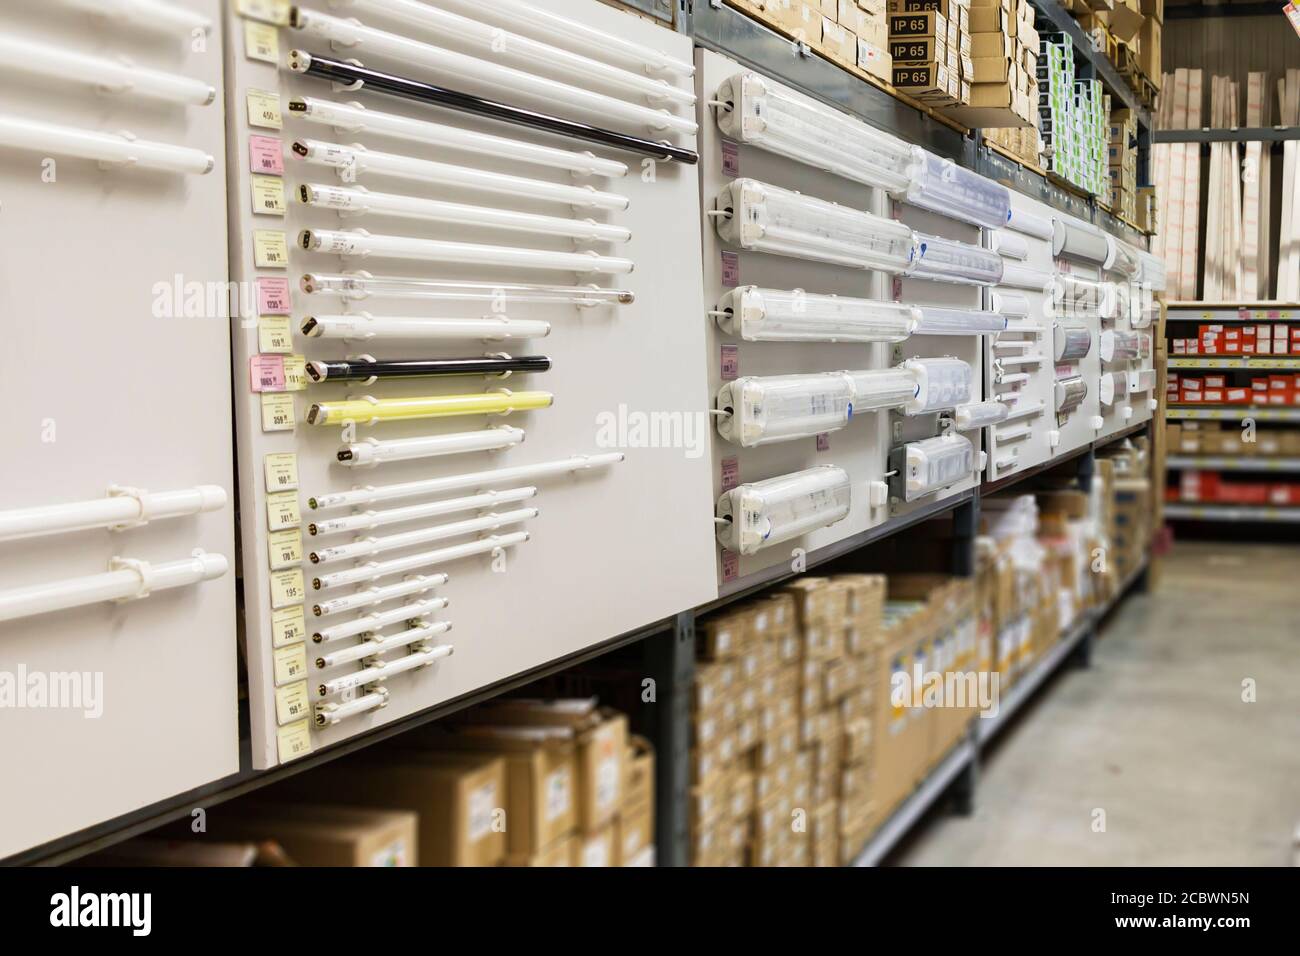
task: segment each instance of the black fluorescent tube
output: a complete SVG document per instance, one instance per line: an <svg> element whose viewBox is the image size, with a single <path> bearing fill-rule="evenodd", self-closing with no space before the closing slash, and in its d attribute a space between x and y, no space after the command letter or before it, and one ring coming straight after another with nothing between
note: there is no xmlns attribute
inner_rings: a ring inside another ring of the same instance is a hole
<svg viewBox="0 0 1300 956"><path fill-rule="evenodd" d="M349 85L358 84L391 95L504 121L517 125L554 133L648 156L669 159L692 165L698 163L698 153L688 149L628 135L502 103L408 78L360 67L334 58L293 50L288 63L293 71L316 78Z"/></svg>
<svg viewBox="0 0 1300 956"><path fill-rule="evenodd" d="M420 360L391 360L313 361L307 363L307 372L313 381L355 381L376 378L392 378L503 374L507 372L545 372L552 366L548 356L492 357L475 357Z"/></svg>

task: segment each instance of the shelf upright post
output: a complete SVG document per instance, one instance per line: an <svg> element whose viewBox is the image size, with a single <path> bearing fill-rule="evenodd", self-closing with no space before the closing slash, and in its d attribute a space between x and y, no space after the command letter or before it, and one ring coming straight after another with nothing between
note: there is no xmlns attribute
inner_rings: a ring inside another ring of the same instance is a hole
<svg viewBox="0 0 1300 956"><path fill-rule="evenodd" d="M690 861L689 838L690 743L691 739L691 697L696 658L694 613L688 610L677 615L671 628L647 638L642 644L647 677L654 681L654 702L645 704L656 709L647 723L654 728L655 764L655 821L657 866L688 866Z"/></svg>
<svg viewBox="0 0 1300 956"><path fill-rule="evenodd" d="M976 564L975 539L978 534L980 518L979 496L977 488L976 493L967 501L953 510L952 562L952 575L960 577L974 577Z"/></svg>

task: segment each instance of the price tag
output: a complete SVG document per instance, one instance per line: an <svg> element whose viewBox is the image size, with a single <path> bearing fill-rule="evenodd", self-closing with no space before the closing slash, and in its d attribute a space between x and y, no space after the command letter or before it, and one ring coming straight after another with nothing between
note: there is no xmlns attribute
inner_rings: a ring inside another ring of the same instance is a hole
<svg viewBox="0 0 1300 956"><path fill-rule="evenodd" d="M301 565L303 558L302 534L299 528L295 527L271 533L268 538L268 555L271 569L278 570L290 568Z"/></svg>
<svg viewBox="0 0 1300 956"><path fill-rule="evenodd" d="M244 34L246 55L248 59L278 65L280 60L278 31L272 26L251 20L244 23Z"/></svg>
<svg viewBox="0 0 1300 956"><path fill-rule="evenodd" d="M250 387L253 392L280 392L286 389L284 357L279 355L267 355L257 354L250 357Z"/></svg>
<svg viewBox="0 0 1300 956"><path fill-rule="evenodd" d="M310 712L310 704L309 693L306 681L302 680L297 683L278 688L275 693L277 723L283 725L307 717Z"/></svg>
<svg viewBox="0 0 1300 956"><path fill-rule="evenodd" d="M738 346L731 344L720 346L720 373L722 381L733 381L739 376L739 369Z"/></svg>
<svg viewBox="0 0 1300 956"><path fill-rule="evenodd" d="M736 580L739 575L739 556L737 553L724 549L721 553L722 574L724 582L730 582Z"/></svg>
<svg viewBox="0 0 1300 956"><path fill-rule="evenodd" d="M303 574L301 568L272 572L270 581L272 601L272 608L277 609L296 604L301 604L305 600L306 591Z"/></svg>
<svg viewBox="0 0 1300 956"><path fill-rule="evenodd" d="M298 495L296 491L287 491L267 495L267 504L268 529L272 532L301 527L302 519Z"/></svg>
<svg viewBox="0 0 1300 956"><path fill-rule="evenodd" d="M279 729L277 736L277 745L279 758L282 764L307 755L312 752L312 745L310 731L310 720L304 719Z"/></svg>
<svg viewBox="0 0 1300 956"><path fill-rule="evenodd" d="M722 170L723 174L732 177L738 177L740 173L740 164L739 147L737 143L724 139L721 144Z"/></svg>
<svg viewBox="0 0 1300 956"><path fill-rule="evenodd" d="M305 357L301 355L289 355L283 357L286 389L290 391L300 391L306 389L308 383L306 369Z"/></svg>
<svg viewBox="0 0 1300 956"><path fill-rule="evenodd" d="M253 234L255 265L259 268L277 268L284 269L288 267L288 249L285 233L281 231L269 230L255 230Z"/></svg>
<svg viewBox="0 0 1300 956"><path fill-rule="evenodd" d="M740 474L738 458L734 457L724 458L721 462L721 482L723 492L728 491L736 487L740 482Z"/></svg>
<svg viewBox="0 0 1300 956"><path fill-rule="evenodd" d="M269 91L250 89L246 94L247 113L249 125L258 128L281 129L283 124L279 97L277 93Z"/></svg>
<svg viewBox="0 0 1300 956"><path fill-rule="evenodd" d="M284 163L282 141L275 137L259 135L251 135L249 141L250 165L250 173L278 176L284 176Z"/></svg>
<svg viewBox="0 0 1300 956"><path fill-rule="evenodd" d="M738 253L724 251L721 255L721 265L722 273L721 284L728 288L734 288L740 286L740 263Z"/></svg>
<svg viewBox="0 0 1300 956"><path fill-rule="evenodd" d="M259 315L289 315L291 311L291 300L290 285L288 279L275 277L258 277L257 282L257 288Z"/></svg>
<svg viewBox="0 0 1300 956"><path fill-rule="evenodd" d="M818 452L825 452L830 450L830 437L829 433L819 433L816 437L816 447Z"/></svg>
<svg viewBox="0 0 1300 956"><path fill-rule="evenodd" d="M266 455L264 459L264 473L267 493L293 490L297 490L299 486L297 456L293 453L275 453Z"/></svg>
<svg viewBox="0 0 1300 956"><path fill-rule="evenodd" d="M304 642L307 636L307 630L304 611L302 606L295 606L273 612L271 621L273 649Z"/></svg>
<svg viewBox="0 0 1300 956"><path fill-rule="evenodd" d="M236 9L240 16L260 21L277 26L283 26L289 24L291 4L287 0L237 0Z"/></svg>
<svg viewBox="0 0 1300 956"><path fill-rule="evenodd" d="M272 659L275 684L278 687L306 677L308 664L305 644L300 643L295 645L274 650Z"/></svg>
<svg viewBox="0 0 1300 956"><path fill-rule="evenodd" d="M263 432L292 431L296 426L295 410L293 398L290 393L266 393L261 396L262 410L262 428Z"/></svg>
<svg viewBox="0 0 1300 956"><path fill-rule="evenodd" d="M258 330L259 350L264 353L272 353L279 354L291 352L293 347L291 323L289 317L285 316L265 315L259 318Z"/></svg>
<svg viewBox="0 0 1300 956"><path fill-rule="evenodd" d="M283 217L287 211L283 179L277 176L261 175L251 175L252 212L256 215L271 215Z"/></svg>

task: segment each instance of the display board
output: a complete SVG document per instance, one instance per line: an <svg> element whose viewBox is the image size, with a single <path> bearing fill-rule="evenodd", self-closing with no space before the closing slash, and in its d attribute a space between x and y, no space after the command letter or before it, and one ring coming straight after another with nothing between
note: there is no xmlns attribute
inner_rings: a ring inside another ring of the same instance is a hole
<svg viewBox="0 0 1300 956"><path fill-rule="evenodd" d="M0 481L0 724L6 783L0 796L0 858L199 786L236 770L238 721L224 136L221 26L217 0L180 0L160 11L149 6L68 3L5 4L0 23L0 309L7 321L0 370L10 462Z"/></svg>
<svg viewBox="0 0 1300 956"><path fill-rule="evenodd" d="M258 285L258 309L235 334L235 385L254 766L272 765L527 671L713 598L704 354L690 39L591 0L546 5L355 2L296 7L289 25L230 16L232 262L240 279Z"/></svg>

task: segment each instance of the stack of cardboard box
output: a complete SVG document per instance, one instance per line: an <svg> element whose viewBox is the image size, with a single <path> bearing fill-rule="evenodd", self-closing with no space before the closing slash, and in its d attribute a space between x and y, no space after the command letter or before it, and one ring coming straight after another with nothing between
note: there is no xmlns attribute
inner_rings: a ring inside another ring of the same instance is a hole
<svg viewBox="0 0 1300 956"><path fill-rule="evenodd" d="M1139 567L1145 556L1153 534L1151 524L1152 490L1149 440L1144 436L1136 436L1098 454L1097 467L1111 493L1111 525L1108 536L1110 546L1107 553L1118 579L1122 581Z"/></svg>
<svg viewBox="0 0 1300 956"><path fill-rule="evenodd" d="M893 85L918 99L937 107L951 107L970 103L973 68L969 0L890 0L889 33L890 53L893 59Z"/></svg>
<svg viewBox="0 0 1300 956"><path fill-rule="evenodd" d="M1073 44L1068 34L1046 33L1041 37L1038 63L1040 123L1050 170L1085 191L1097 195L1108 195L1108 121L1111 106L1099 80L1079 80L1075 78Z"/></svg>
<svg viewBox="0 0 1300 956"><path fill-rule="evenodd" d="M972 85L967 105L953 112L954 117L971 127L1014 129L1023 131L1007 135L1006 140L1020 154L1029 154L1036 162L1038 145L1036 134L1030 134L1036 124L1038 92L1037 87L1037 58L1039 42L1033 23L1032 9L1026 0L971 0L970 23L972 59L966 77Z"/></svg>
<svg viewBox="0 0 1300 956"><path fill-rule="evenodd" d="M890 79L892 65L888 49L888 30L884 0L731 0L734 4L764 22L808 45L830 59L849 67L856 67L886 82Z"/></svg>
<svg viewBox="0 0 1300 956"><path fill-rule="evenodd" d="M1125 109L1111 110L1108 131L1108 143L1107 150L1110 187L1109 199L1112 210L1129 221L1136 223L1138 218L1137 159L1136 141L1137 133L1137 123L1132 111Z"/></svg>

